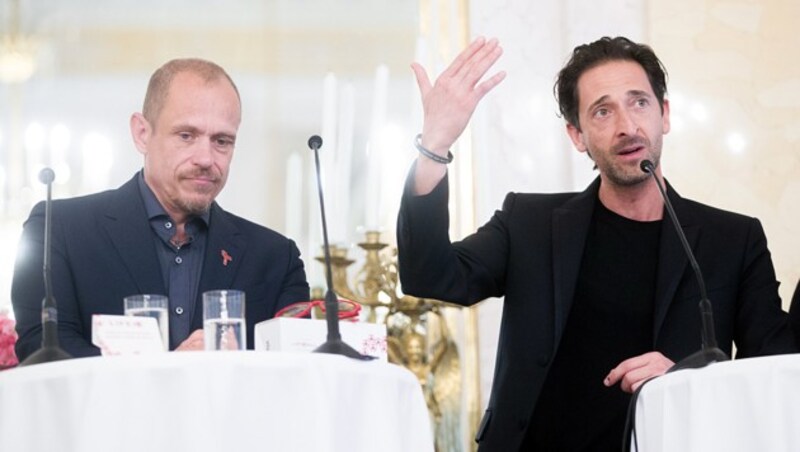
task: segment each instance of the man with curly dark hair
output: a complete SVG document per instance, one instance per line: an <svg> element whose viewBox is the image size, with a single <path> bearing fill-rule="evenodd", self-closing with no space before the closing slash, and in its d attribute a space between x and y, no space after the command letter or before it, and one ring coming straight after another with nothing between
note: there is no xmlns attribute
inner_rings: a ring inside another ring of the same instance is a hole
<svg viewBox="0 0 800 452"><path fill-rule="evenodd" d="M663 374L676 362L697 351L701 343L698 285L655 182L639 167L645 159L653 163L655 177L665 182L660 163L663 138L671 128L665 69L650 47L616 36L576 47L559 75L554 89L572 144L591 158L600 176L582 193L530 194L509 193L501 209L475 233L455 243L449 240L447 164L454 158L448 149L464 130L479 100L505 78L502 72L483 79L502 52L496 40L477 39L432 84L421 65L412 65L421 91L424 113L423 131L414 142L420 154L410 172L402 201L397 230L401 279L405 293L470 305L490 297L505 297L492 394L477 437L481 451L551 450L578 451L620 450L629 394L650 378ZM717 209L683 198L667 183L668 195L705 277L714 313L718 346L729 355L735 342L738 358L796 351L786 312L782 311L775 274L762 226L757 219Z"/></svg>

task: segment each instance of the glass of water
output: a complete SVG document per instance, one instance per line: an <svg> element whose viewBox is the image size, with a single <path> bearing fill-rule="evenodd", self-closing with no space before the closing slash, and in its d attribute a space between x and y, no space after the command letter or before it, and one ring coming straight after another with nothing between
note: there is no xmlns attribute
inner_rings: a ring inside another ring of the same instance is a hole
<svg viewBox="0 0 800 452"><path fill-rule="evenodd" d="M169 349L168 297L163 295L144 294L132 295L124 298L124 314L127 316L132 316L151 317L156 319L165 351Z"/></svg>
<svg viewBox="0 0 800 452"><path fill-rule="evenodd" d="M205 350L244 350L246 346L245 305L245 293L237 290L216 290L203 293L204 335Z"/></svg>

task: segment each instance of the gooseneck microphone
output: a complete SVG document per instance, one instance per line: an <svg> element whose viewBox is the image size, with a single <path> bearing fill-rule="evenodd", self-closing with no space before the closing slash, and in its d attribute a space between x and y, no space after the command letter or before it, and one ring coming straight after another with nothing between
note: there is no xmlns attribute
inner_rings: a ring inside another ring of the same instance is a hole
<svg viewBox="0 0 800 452"><path fill-rule="evenodd" d="M308 141L308 147L314 151L317 181L322 225L326 279L325 309L327 326L327 340L313 351L317 353L323 353L338 354L352 358L364 360L374 359L370 356L362 355L342 340L339 329L338 298L333 289L331 264L323 192L320 172L319 149L322 145L322 139L317 135L312 135Z"/></svg>
<svg viewBox="0 0 800 452"><path fill-rule="evenodd" d="M667 372L689 368L700 368L714 362L730 360L728 356L718 348L715 333L712 306L708 298L704 281L701 271L679 222L660 179L655 174L655 166L650 160L644 160L639 164L642 171L652 176L664 201L666 208L695 274L699 287L701 299L699 303L699 308L701 319L701 350L681 360L670 368Z"/></svg>
<svg viewBox="0 0 800 452"><path fill-rule="evenodd" d="M60 348L57 323L58 317L55 297L53 296L51 270L52 207L52 183L56 176L51 168L43 168L39 174L39 180L47 186L47 195L45 205L44 249L43 270L45 293L42 305L42 347L18 365L23 366L68 359L73 357Z"/></svg>

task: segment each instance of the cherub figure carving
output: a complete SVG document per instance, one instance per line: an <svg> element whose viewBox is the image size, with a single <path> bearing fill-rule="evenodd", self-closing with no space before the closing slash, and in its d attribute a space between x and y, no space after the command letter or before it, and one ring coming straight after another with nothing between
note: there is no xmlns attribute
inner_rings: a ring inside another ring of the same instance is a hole
<svg viewBox="0 0 800 452"><path fill-rule="evenodd" d="M404 366L417 376L430 411L435 431L437 451L460 451L460 423L461 373L457 347L449 333L446 322L439 312L437 306L425 315L428 334L423 334L419 331L425 331L420 321L420 317L411 317L411 323L387 337L389 360ZM428 337L432 343L430 347Z"/></svg>

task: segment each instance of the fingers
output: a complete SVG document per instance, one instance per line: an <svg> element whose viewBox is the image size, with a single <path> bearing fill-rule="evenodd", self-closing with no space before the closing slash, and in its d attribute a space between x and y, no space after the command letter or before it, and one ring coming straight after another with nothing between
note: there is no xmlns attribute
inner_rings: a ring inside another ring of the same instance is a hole
<svg viewBox="0 0 800 452"><path fill-rule="evenodd" d="M501 48L497 39L493 38L487 42L482 46L464 63L459 71L453 75L453 78L458 79L463 83L473 86L484 76L489 69L499 58L503 53Z"/></svg>
<svg viewBox="0 0 800 452"><path fill-rule="evenodd" d="M485 38L481 36L476 38L470 45L459 54L450 65L442 74L443 76L450 77L455 77L463 68L472 57L476 53L484 47L486 43ZM496 43L496 40L492 40Z"/></svg>
<svg viewBox="0 0 800 452"><path fill-rule="evenodd" d="M440 75L439 79L444 80L451 79L461 85L473 88L499 58L503 52L496 37L487 41L482 36L474 40L465 50L461 52L446 70ZM423 98L432 87L429 79L424 69L419 63L413 63L412 67ZM475 88L479 99L505 78L505 73L495 74L490 80L488 80Z"/></svg>
<svg viewBox="0 0 800 452"><path fill-rule="evenodd" d="M496 39L487 40L481 37L473 41L465 50L461 52L444 72L432 82L423 67L415 62L411 66L422 95L423 113L422 146L435 153L444 156L466 127L479 101L491 90L505 78L505 73L501 72L481 81L491 67L503 53ZM439 178L444 170L439 165L431 173L431 180ZM417 170L422 170L418 165Z"/></svg>
<svg viewBox="0 0 800 452"><path fill-rule="evenodd" d="M652 369L648 367L639 367L641 368L634 369L625 374L620 383L620 388L625 392L631 393L648 379L657 376L652 374Z"/></svg>
<svg viewBox="0 0 800 452"><path fill-rule="evenodd" d="M415 62L411 64L412 71L413 71L422 96L424 98L430 90L432 86L428 76L424 68L418 63Z"/></svg>
<svg viewBox="0 0 800 452"><path fill-rule="evenodd" d="M662 375L675 363L658 352L650 352L645 354L630 358L622 362L608 373L603 383L608 387L619 383L622 390L626 392L633 392L648 379Z"/></svg>
<svg viewBox="0 0 800 452"><path fill-rule="evenodd" d="M483 82L476 86L475 91L478 100L479 100L496 86L503 80L505 79L506 75L505 71L501 71L493 76L489 79Z"/></svg>
<svg viewBox="0 0 800 452"><path fill-rule="evenodd" d="M198 329L191 333L189 337L185 340L177 347L175 351L196 351L204 349L204 335L202 329Z"/></svg>

